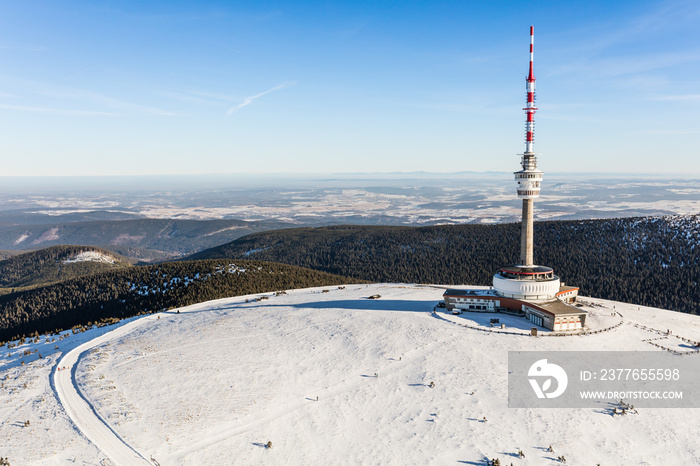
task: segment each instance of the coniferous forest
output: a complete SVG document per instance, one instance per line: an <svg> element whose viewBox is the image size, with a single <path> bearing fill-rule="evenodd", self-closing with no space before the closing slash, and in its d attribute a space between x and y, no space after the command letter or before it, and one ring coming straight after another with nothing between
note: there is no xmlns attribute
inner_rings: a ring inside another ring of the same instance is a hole
<svg viewBox="0 0 700 466"><path fill-rule="evenodd" d="M196 254L191 258L238 258L245 257L291 264L355 278L379 282L395 282L490 285L499 266L517 264L519 257L520 223L490 225L453 225L422 227L339 226L268 231L246 236L228 244ZM696 314L700 313L700 216L679 217L607 219L601 220L535 222L535 263L552 267L566 284L581 287L579 294Z"/></svg>
<svg viewBox="0 0 700 466"><path fill-rule="evenodd" d="M181 262L147 266L138 266L71 279L58 283L0 296L0 341L12 340L37 333L45 333L129 317L140 314L165 310L220 298L299 288L338 285L357 281L317 271L287 265L254 261L205 260Z"/></svg>
<svg viewBox="0 0 700 466"><path fill-rule="evenodd" d="M17 288L40 285L56 282L78 277L131 266L127 259L107 250L91 246L76 246L60 245L13 256L0 262L0 288ZM87 253L93 253L104 260L75 260L78 255Z"/></svg>

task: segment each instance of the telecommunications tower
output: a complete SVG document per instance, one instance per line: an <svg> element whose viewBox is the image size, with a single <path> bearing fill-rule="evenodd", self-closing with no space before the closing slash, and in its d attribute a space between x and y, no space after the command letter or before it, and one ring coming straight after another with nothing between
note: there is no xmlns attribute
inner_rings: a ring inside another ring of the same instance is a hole
<svg viewBox="0 0 700 466"><path fill-rule="evenodd" d="M520 249L520 262L516 265L501 268L499 272L494 275L493 286L497 294L504 297L537 301L545 301L554 298L560 290L560 280L550 267L534 265L533 256L533 221L534 199L539 198L541 181L543 177L543 172L537 169L537 159L534 150L534 132L535 124L534 117L537 110L535 103L535 80L533 68L534 50L534 26L530 26L530 51L529 72L526 78L526 86L527 98L524 110L526 114L525 133L525 151L521 154L521 170L514 173L517 184L517 195L522 201L522 217Z"/></svg>
<svg viewBox="0 0 700 466"><path fill-rule="evenodd" d="M534 116L537 109L535 105L535 78L533 72L534 46L534 26L530 26L530 50L529 73L526 79L527 103L524 109L526 113L525 138L525 152L521 156L522 170L514 173L517 184L517 193L519 198L523 200L522 205L522 220L520 258L520 264L524 266L533 266L533 217L534 199L539 197L541 181L543 177L543 172L537 169L537 160L534 151L534 133L535 125Z"/></svg>
<svg viewBox="0 0 700 466"><path fill-rule="evenodd" d="M443 295L446 309L458 314L462 311L495 312L504 312L525 317L535 325L557 332L568 331L579 332L585 329L586 312L572 305L578 296L578 287L564 286L551 267L533 264L533 217L534 199L538 198L543 172L537 169L537 162L534 150L534 117L537 110L535 103L535 80L533 68L534 44L534 27L530 26L530 52L529 71L526 81L527 99L526 103L525 150L521 155L522 170L514 172L518 196L522 201L521 246L519 264L502 267L493 276L493 287L488 290L458 289L447 289ZM531 332L536 335L537 327L532 327Z"/></svg>

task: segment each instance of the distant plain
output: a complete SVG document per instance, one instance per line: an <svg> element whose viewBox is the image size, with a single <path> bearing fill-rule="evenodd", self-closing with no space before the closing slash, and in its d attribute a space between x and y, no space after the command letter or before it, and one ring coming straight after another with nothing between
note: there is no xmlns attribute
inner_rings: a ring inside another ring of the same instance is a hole
<svg viewBox="0 0 700 466"><path fill-rule="evenodd" d="M301 176L219 175L183 177L112 177L0 178L0 225L36 224L96 220L116 220L140 218L207 220L217 219L236 219L248 221L278 221L295 225L360 224L427 225L445 223L503 223L519 221L520 209L512 174L508 172L438 174L422 173L314 175ZM581 174L545 174L541 198L536 201L536 219L563 220L699 213L700 209L700 180L691 178Z"/></svg>
<svg viewBox="0 0 700 466"><path fill-rule="evenodd" d="M106 177L0 177L0 257L6 257L22 250L30 250L65 244L101 246L134 259L150 262L181 257L260 231L303 226L313 227L333 225L383 225L424 226L446 224L494 224L520 222L521 205L515 193L515 183L511 172L474 172L436 173L417 172L375 174L245 175ZM674 215L692 215L700 212L700 180L681 176L674 178L640 175L546 174L541 197L536 201L535 220L575 220Z"/></svg>

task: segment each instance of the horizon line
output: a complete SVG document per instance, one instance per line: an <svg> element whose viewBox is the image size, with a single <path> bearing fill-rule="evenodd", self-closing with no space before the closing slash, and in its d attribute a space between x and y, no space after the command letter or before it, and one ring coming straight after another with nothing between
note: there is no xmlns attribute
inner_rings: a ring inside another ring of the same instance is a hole
<svg viewBox="0 0 700 466"><path fill-rule="evenodd" d="M350 177L367 176L376 177L389 176L393 177L400 176L433 176L442 178L457 177L465 175L476 175L513 174L510 170L497 171L493 170L483 171L457 171L447 173L443 172L423 171L365 172L246 172L181 174L165 173L129 174L100 174L52 175L0 175L0 179L69 179L78 178L82 179L95 178L187 178L210 177L248 177L253 176L263 178L273 178L286 177L290 178L309 177L315 178L324 177ZM609 172L552 171L546 174L550 176L584 176L593 175L598 176L635 177L639 176L660 178L667 177L694 178L698 176L700 172Z"/></svg>

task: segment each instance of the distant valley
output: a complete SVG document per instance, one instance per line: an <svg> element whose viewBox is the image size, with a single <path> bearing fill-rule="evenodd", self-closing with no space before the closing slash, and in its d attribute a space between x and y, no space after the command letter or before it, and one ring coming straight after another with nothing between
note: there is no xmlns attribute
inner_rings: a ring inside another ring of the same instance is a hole
<svg viewBox="0 0 700 466"><path fill-rule="evenodd" d="M510 173L448 173L435 173L280 176L107 177L101 178L2 178L0 190L0 257L8 257L13 251L37 249L63 244L100 246L140 261L154 262L181 257L235 240L250 233L292 227L342 225L387 225L420 226L450 224L498 224L519 222L520 208ZM536 220L575 220L697 214L700 210L700 180L644 177L579 176L547 174L542 197L536 202Z"/></svg>
<svg viewBox="0 0 700 466"><path fill-rule="evenodd" d="M167 260L225 243L250 233L284 227L282 223L273 221L249 222L234 220L205 220L144 219L112 220L44 224L0 225L0 250L15 251L43 248L56 245L89 245L100 246L136 260L147 262Z"/></svg>

